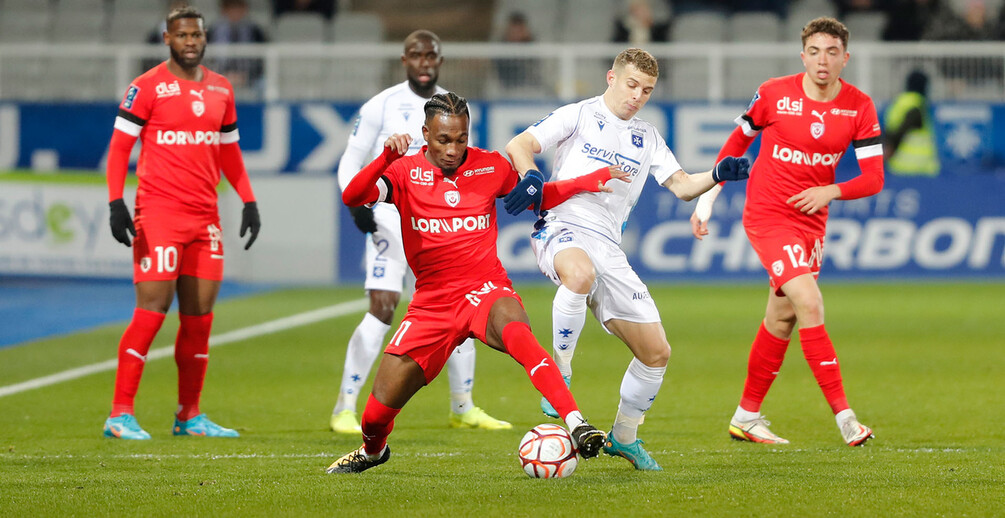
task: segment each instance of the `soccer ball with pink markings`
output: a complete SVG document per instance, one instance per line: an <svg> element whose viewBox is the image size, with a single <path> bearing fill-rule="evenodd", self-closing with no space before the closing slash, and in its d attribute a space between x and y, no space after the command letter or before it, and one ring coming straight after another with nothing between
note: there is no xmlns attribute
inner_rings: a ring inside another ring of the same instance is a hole
<svg viewBox="0 0 1005 518"><path fill-rule="evenodd" d="M577 453L570 435L566 429L556 424L540 424L526 433L520 443L518 453L522 467L528 476L538 478L562 478L572 475L578 464Z"/></svg>

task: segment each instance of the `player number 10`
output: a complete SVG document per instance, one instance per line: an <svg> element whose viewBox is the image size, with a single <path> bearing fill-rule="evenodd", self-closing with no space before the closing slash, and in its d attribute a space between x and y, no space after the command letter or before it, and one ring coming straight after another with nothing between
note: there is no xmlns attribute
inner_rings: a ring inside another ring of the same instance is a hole
<svg viewBox="0 0 1005 518"><path fill-rule="evenodd" d="M177 267L178 257L177 249L173 246L164 247L162 246L158 246L154 249L157 256L157 272L159 273L175 271Z"/></svg>
<svg viewBox="0 0 1005 518"><path fill-rule="evenodd" d="M797 244L798 245L786 245L782 247L787 253L793 267L809 266L809 265L805 258L805 251L803 247Z"/></svg>

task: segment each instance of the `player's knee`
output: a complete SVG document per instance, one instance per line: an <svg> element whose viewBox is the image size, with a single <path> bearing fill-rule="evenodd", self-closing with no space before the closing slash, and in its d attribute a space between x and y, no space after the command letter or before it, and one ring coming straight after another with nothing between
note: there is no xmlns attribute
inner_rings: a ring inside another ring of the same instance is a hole
<svg viewBox="0 0 1005 518"><path fill-rule="evenodd" d="M560 276L563 285L568 289L576 293L588 293L594 282L596 276L592 267L578 267L569 269Z"/></svg>
<svg viewBox="0 0 1005 518"><path fill-rule="evenodd" d="M667 367L671 353L671 349L668 344L664 343L654 347L648 347L638 353L637 359L648 367L654 368Z"/></svg>

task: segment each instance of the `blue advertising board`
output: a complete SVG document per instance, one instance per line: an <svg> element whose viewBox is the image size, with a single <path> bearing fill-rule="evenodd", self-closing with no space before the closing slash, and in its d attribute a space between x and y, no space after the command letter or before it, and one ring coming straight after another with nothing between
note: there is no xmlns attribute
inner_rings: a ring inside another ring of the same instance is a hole
<svg viewBox="0 0 1005 518"><path fill-rule="evenodd" d="M1005 104L971 103L943 103L933 107L944 173L935 178L888 178L882 194L867 199L835 202L831 210L823 273L826 278L916 278L1005 277ZM700 243L691 238L688 219L693 209L651 180L628 223L623 246L643 279L679 281L757 279L766 278L746 239L740 221L744 196L742 186L728 186L719 198L710 225L710 235ZM342 153L359 103L279 103L238 105L242 149L251 174L333 173ZM101 170L117 107L113 104L25 104L0 104L0 168L28 168L39 154L57 159L59 167ZM732 118L742 111L743 105L674 104L650 102L642 116L659 127L681 163L691 172L707 169L733 126ZM500 150L512 136L548 113L556 105L544 102L472 102L473 144ZM515 218L500 212L499 254L515 280L542 280L527 241L533 220L530 214ZM361 282L362 238L343 207L339 224L337 281L348 283ZM853 153L846 153L838 168L839 181L858 174ZM549 164L546 157L540 164L547 173Z"/></svg>

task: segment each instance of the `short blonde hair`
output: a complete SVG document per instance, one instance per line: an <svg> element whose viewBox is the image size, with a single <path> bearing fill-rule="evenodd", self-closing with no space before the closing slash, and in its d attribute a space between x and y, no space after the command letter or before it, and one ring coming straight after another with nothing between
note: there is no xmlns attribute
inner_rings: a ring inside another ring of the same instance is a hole
<svg viewBox="0 0 1005 518"><path fill-rule="evenodd" d="M835 18L827 17L819 17L810 21L803 29L801 35L802 44L804 49L808 38L815 34L821 33L833 36L840 39L845 50L847 51L850 33L846 26Z"/></svg>
<svg viewBox="0 0 1005 518"><path fill-rule="evenodd" d="M612 69L617 72L629 64L633 65L641 72L655 78L659 78L659 68L656 59L647 51L637 48L629 48L618 54L614 61Z"/></svg>

